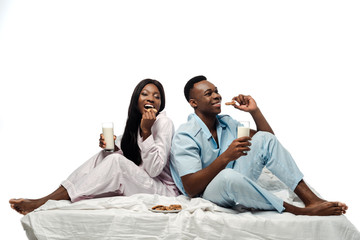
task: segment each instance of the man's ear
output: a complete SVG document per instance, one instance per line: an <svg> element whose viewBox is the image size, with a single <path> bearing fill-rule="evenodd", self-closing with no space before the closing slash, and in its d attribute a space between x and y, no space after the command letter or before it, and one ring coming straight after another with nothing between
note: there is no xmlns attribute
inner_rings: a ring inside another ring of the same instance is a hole
<svg viewBox="0 0 360 240"><path fill-rule="evenodd" d="M189 102L192 108L196 109L197 107L197 103L195 99L190 99Z"/></svg>

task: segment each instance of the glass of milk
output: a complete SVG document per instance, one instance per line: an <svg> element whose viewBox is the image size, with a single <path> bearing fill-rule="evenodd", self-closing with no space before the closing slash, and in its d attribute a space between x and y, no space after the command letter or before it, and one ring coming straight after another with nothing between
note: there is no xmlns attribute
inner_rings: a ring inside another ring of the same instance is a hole
<svg viewBox="0 0 360 240"><path fill-rule="evenodd" d="M114 129L113 131L114 126L113 122L104 122L106 123L102 123L102 133L103 133L106 144L105 151L114 151Z"/></svg>
<svg viewBox="0 0 360 240"><path fill-rule="evenodd" d="M237 129L237 138L248 136L250 136L250 122L248 121L240 121L238 126Z"/></svg>

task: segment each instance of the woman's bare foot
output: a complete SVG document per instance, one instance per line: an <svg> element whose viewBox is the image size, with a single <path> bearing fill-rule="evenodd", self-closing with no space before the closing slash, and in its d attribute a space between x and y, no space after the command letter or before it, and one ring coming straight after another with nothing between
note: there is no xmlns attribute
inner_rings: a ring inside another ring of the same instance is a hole
<svg viewBox="0 0 360 240"><path fill-rule="evenodd" d="M319 200L319 201L309 204L304 208L300 208L289 204L284 202L285 211L292 213L296 215L322 216L339 215L345 214L348 208L346 204L339 202L330 202L323 200Z"/></svg>
<svg viewBox="0 0 360 240"><path fill-rule="evenodd" d="M37 208L44 204L44 202L40 199L10 199L9 202L12 208L21 214L25 215L31 212Z"/></svg>
<svg viewBox="0 0 360 240"><path fill-rule="evenodd" d="M61 185L54 191L54 192L42 198L36 199L10 199L9 202L12 208L18 212L24 215L25 215L31 212L44 204L49 200L70 200L70 197L66 189Z"/></svg>

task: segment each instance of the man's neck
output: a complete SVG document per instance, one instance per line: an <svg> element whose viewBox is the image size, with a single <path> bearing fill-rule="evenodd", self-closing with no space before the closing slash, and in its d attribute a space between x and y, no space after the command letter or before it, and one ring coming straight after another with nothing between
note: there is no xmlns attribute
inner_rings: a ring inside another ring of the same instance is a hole
<svg viewBox="0 0 360 240"><path fill-rule="evenodd" d="M218 115L210 115L212 116L202 114L195 111L195 113L204 123L208 128L210 132L216 131L216 116Z"/></svg>

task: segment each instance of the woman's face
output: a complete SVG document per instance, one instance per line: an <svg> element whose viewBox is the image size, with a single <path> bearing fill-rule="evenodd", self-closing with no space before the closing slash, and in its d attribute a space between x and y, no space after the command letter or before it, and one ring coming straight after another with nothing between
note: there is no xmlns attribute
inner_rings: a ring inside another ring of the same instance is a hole
<svg viewBox="0 0 360 240"><path fill-rule="evenodd" d="M160 108L161 102L161 97L160 93L158 89L154 84L150 83L146 85L145 86L142 90L141 90L138 101L138 108L141 114L143 114L146 109L155 108L158 113Z"/></svg>

